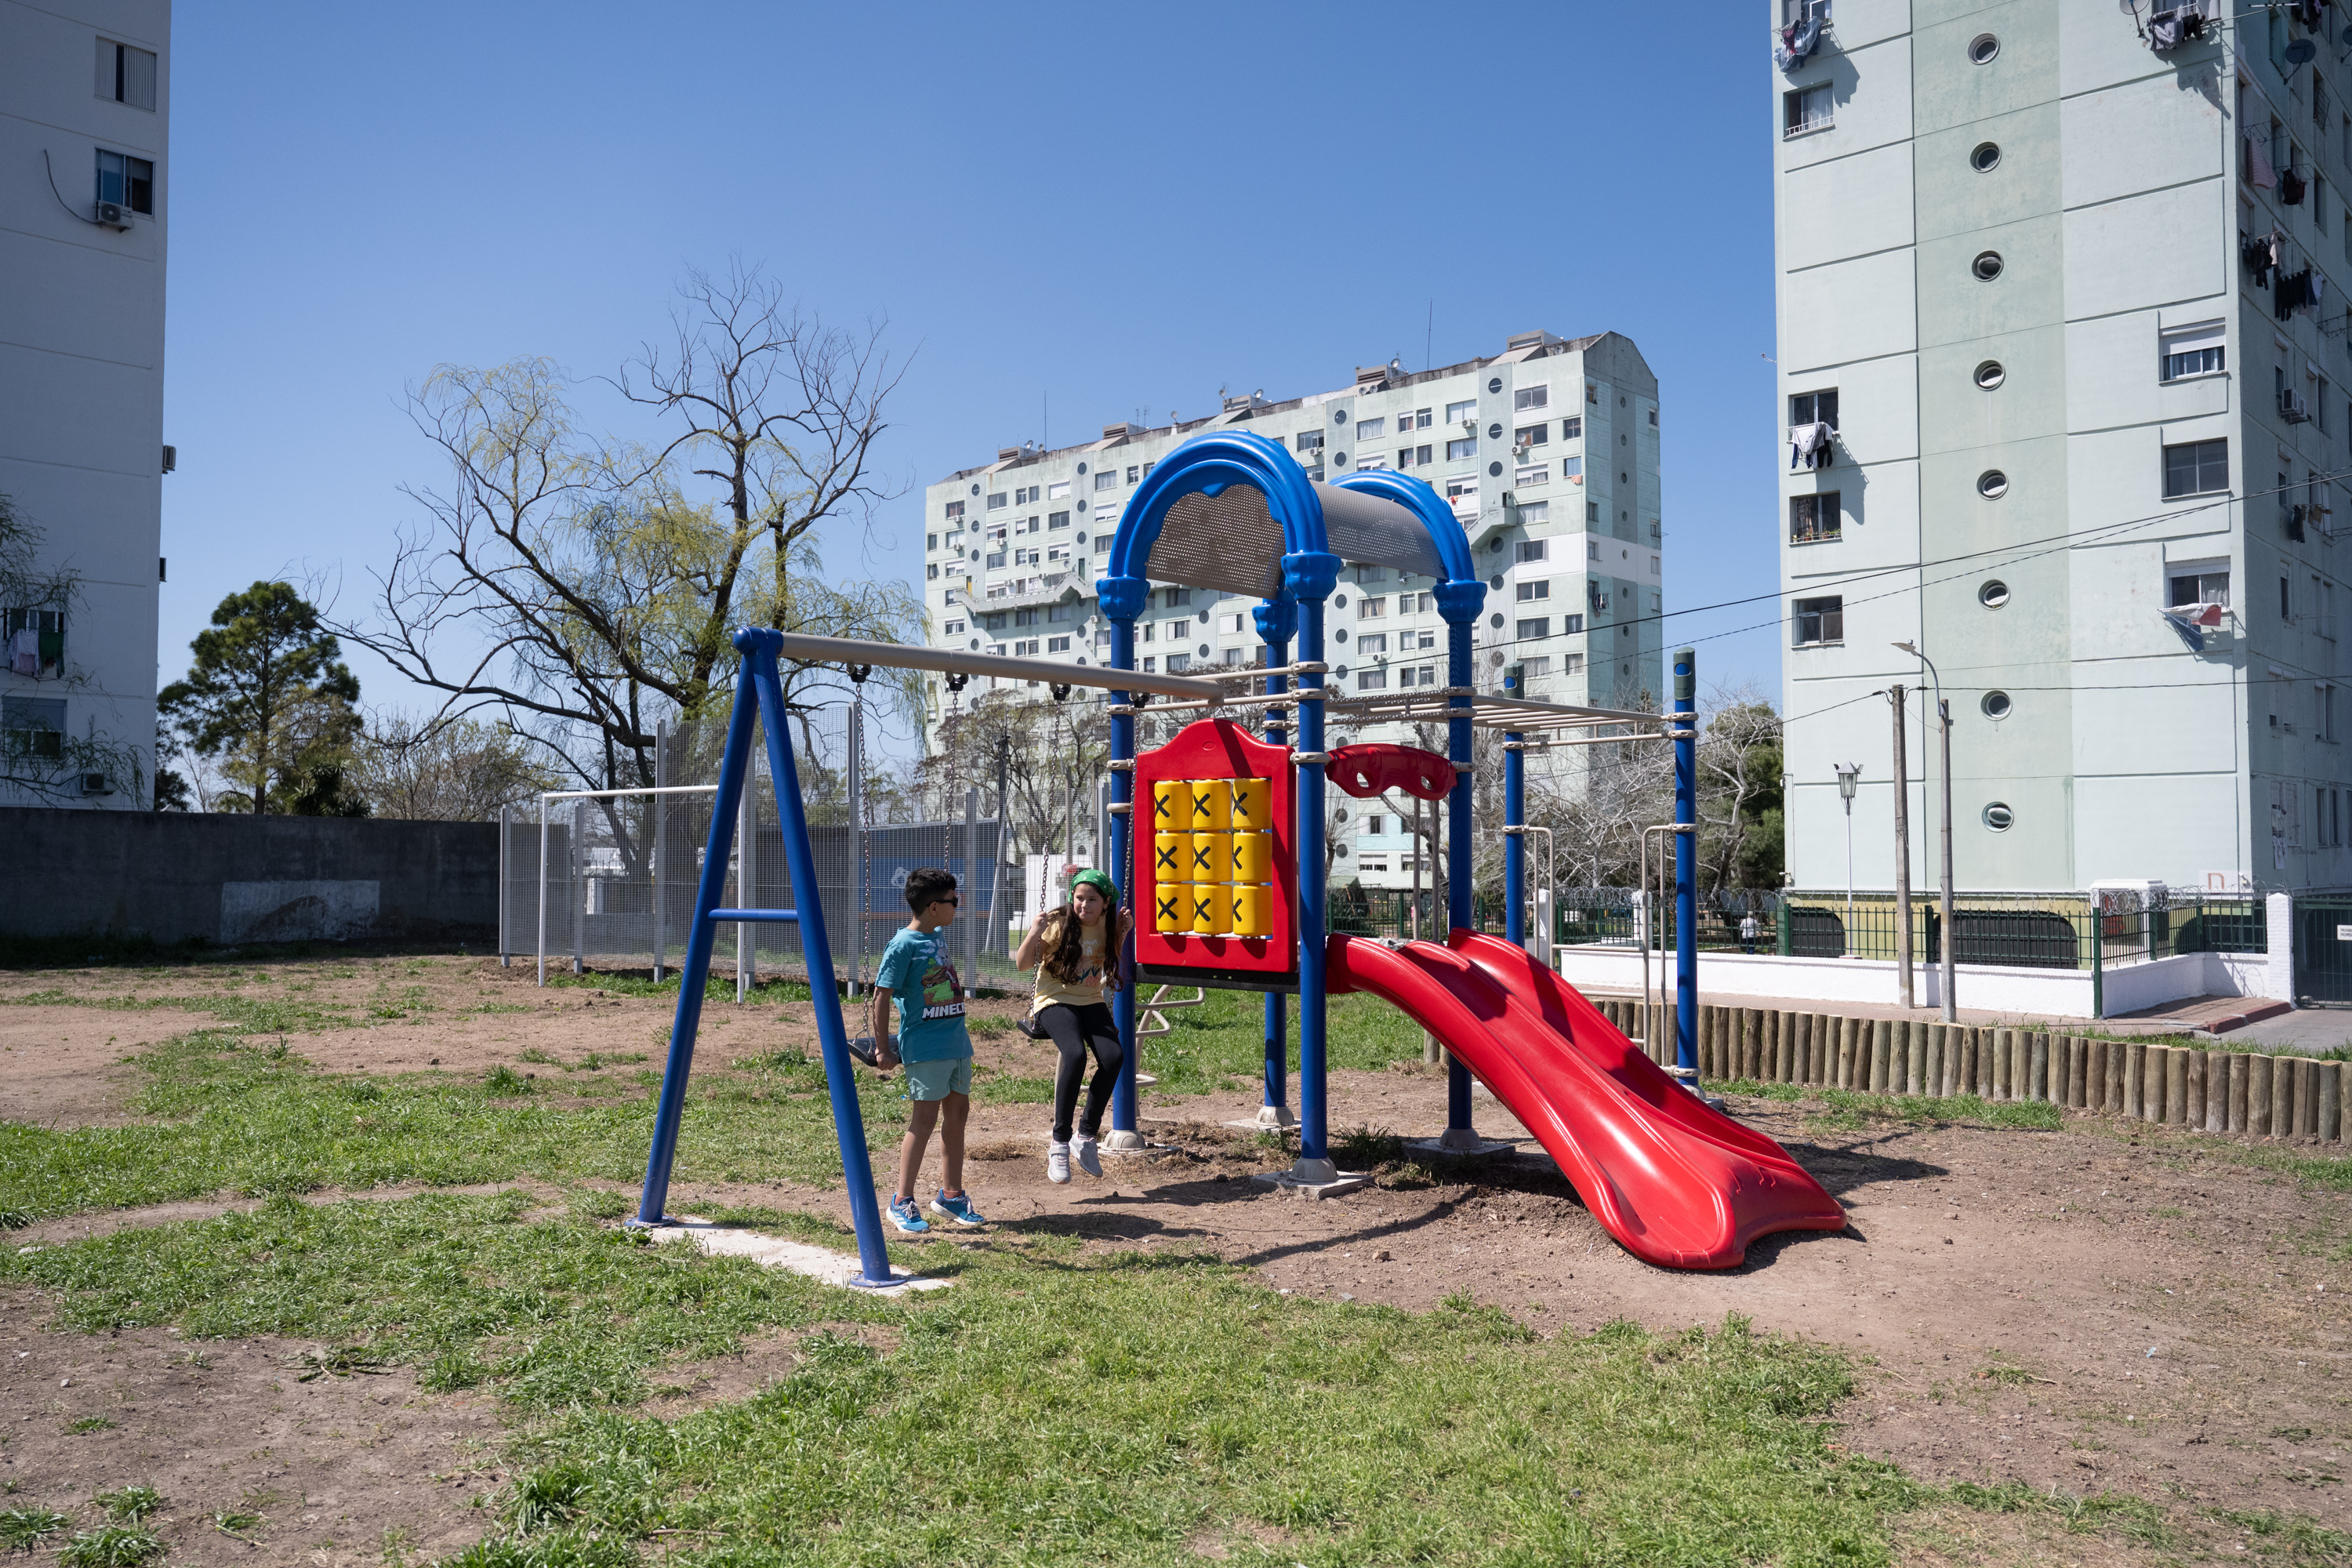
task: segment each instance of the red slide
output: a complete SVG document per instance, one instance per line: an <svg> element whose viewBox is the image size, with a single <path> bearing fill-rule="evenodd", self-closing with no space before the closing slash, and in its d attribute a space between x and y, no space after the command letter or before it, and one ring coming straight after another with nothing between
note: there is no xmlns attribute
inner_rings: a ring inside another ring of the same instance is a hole
<svg viewBox="0 0 2352 1568"><path fill-rule="evenodd" d="M1421 941L1396 943L1334 934L1327 944L1328 993L1370 992L1400 1007L1446 1046L1541 1142L1594 1215L1633 1254L1654 1264L1690 1269L1737 1267L1756 1237L1790 1229L1841 1230L1847 1223L1843 1209L1779 1144L1714 1110L1674 1082L1575 990L1516 946L1490 936L1456 929L1444 945Z"/></svg>

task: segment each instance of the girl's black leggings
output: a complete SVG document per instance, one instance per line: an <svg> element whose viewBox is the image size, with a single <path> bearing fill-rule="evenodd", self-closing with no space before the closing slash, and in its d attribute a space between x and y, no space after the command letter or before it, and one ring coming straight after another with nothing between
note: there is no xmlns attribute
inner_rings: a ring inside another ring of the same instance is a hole
<svg viewBox="0 0 2352 1568"><path fill-rule="evenodd" d="M1047 1006L1038 1016L1038 1024L1056 1044L1060 1056L1055 1086L1053 1139L1063 1143L1071 1140L1073 1117L1089 1049L1097 1067L1088 1091L1082 1128L1087 1137L1097 1136L1123 1061L1123 1052L1108 1006L1100 1003L1076 1006L1056 1004Z"/></svg>

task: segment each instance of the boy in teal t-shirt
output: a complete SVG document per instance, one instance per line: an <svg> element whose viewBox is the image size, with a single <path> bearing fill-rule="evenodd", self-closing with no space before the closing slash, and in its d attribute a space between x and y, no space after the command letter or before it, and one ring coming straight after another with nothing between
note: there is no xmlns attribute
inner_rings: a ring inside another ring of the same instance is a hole
<svg viewBox="0 0 2352 1568"><path fill-rule="evenodd" d="M930 1228L914 1203L914 1188L934 1125L940 1131L946 1183L929 1205L931 1210L968 1227L984 1224L961 1186L965 1130L969 1114L972 1051L964 1019L965 1001L942 931L955 920L960 903L955 878L942 868L922 867L908 875L904 891L913 915L907 926L892 936L877 970L870 1027L883 1069L904 1063L910 1105L909 1123L902 1145L898 1187L887 1213L900 1232L919 1233ZM901 1018L895 1041L887 1025L894 999Z"/></svg>

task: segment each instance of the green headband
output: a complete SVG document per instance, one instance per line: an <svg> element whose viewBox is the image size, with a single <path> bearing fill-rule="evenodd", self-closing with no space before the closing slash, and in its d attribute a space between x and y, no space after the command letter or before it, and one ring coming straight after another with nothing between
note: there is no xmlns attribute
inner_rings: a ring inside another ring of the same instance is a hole
<svg viewBox="0 0 2352 1568"><path fill-rule="evenodd" d="M1071 888L1072 894L1080 885L1092 886L1100 892L1108 903L1116 906L1118 899L1118 889L1112 879L1104 871L1095 868L1088 868L1078 871L1072 879Z"/></svg>

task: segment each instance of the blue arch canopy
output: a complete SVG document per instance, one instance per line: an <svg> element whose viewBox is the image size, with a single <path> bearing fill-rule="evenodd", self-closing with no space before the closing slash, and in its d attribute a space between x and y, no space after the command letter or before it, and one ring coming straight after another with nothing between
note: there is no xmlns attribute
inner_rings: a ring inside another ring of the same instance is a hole
<svg viewBox="0 0 2352 1568"><path fill-rule="evenodd" d="M1359 472L1333 485L1316 482L1281 444L1250 432L1221 431L1190 440L1155 467L1123 508L1098 592L1105 613L1115 621L1139 616L1152 579L1256 596L1269 603L1323 599L1334 589L1342 559L1388 565L1438 579L1449 622L1474 616L1485 593L1476 580L1466 535L1449 505L1423 480L1384 470Z"/></svg>

